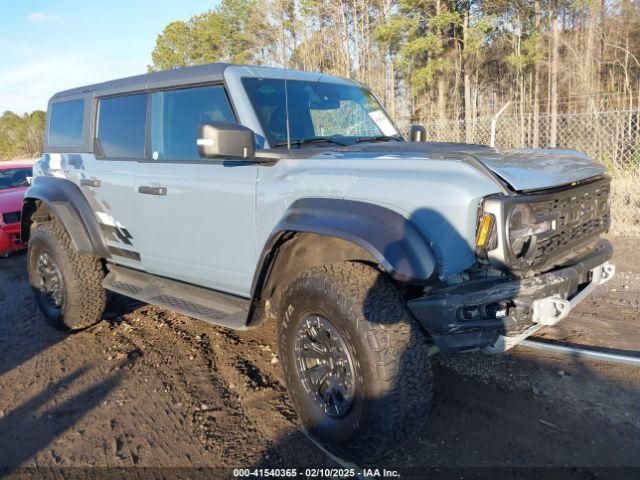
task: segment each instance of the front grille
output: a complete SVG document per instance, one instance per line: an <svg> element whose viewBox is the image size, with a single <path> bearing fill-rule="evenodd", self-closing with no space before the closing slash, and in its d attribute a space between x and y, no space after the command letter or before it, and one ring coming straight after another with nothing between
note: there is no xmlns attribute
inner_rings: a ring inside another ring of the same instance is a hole
<svg viewBox="0 0 640 480"><path fill-rule="evenodd" d="M21 214L20 210L15 212L10 212L2 214L3 222L5 224L10 224L19 223L20 221Z"/></svg>
<svg viewBox="0 0 640 480"><path fill-rule="evenodd" d="M529 203L538 218L548 218L555 222L555 233L551 237L538 240L532 263L543 262L566 252L583 241L593 237L608 230L610 223L610 215L609 204L610 186L608 182L596 182L589 188L581 188L565 190L546 198L542 201Z"/></svg>

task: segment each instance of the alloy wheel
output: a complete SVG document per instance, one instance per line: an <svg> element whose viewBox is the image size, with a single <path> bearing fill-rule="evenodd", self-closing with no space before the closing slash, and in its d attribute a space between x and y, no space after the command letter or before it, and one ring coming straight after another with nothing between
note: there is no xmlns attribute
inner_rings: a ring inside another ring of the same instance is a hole
<svg viewBox="0 0 640 480"><path fill-rule="evenodd" d="M347 414L353 404L355 396L355 385L354 364L346 342L338 330L328 319L321 315L313 314L302 319L296 329L294 349L297 371L306 392L317 406L326 414L331 417L338 418Z"/></svg>

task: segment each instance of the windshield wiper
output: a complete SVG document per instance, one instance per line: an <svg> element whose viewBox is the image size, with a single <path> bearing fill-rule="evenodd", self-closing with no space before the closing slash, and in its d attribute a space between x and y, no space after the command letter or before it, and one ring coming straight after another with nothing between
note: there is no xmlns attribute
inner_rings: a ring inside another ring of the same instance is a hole
<svg viewBox="0 0 640 480"><path fill-rule="evenodd" d="M329 142L337 144L337 145L346 146L349 144L335 139L334 137L318 136L314 137L292 140L291 139L290 144L293 145L299 146L307 144L313 144ZM288 144L286 141L272 143L271 147L287 146Z"/></svg>
<svg viewBox="0 0 640 480"><path fill-rule="evenodd" d="M392 136L387 136L384 135L380 136L376 136L360 137L355 140L356 143L367 142L383 141L387 142L392 140L397 141L401 141L397 138Z"/></svg>

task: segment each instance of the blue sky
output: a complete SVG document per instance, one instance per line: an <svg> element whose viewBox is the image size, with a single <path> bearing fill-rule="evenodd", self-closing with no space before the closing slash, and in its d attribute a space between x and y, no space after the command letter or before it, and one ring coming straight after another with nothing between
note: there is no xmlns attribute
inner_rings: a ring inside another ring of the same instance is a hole
<svg viewBox="0 0 640 480"><path fill-rule="evenodd" d="M9 110L22 113L38 109L45 110L48 98L56 92L68 88L146 72L147 65L151 63L151 53L157 36L169 22L180 19L186 20L193 15L211 9L219 2L214 0L0 0L0 113Z"/></svg>

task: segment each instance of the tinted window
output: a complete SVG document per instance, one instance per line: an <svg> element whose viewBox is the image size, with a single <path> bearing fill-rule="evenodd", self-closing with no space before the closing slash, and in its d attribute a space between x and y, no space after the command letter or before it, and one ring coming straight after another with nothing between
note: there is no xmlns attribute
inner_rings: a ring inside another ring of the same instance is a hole
<svg viewBox="0 0 640 480"><path fill-rule="evenodd" d="M83 126L84 100L80 99L71 101L52 103L49 120L48 145L52 147L78 147L82 145Z"/></svg>
<svg viewBox="0 0 640 480"><path fill-rule="evenodd" d="M144 158L145 150L145 138L147 106L147 94L137 94L100 100L98 112L98 131L97 135L104 157L127 158Z"/></svg>
<svg viewBox="0 0 640 480"><path fill-rule="evenodd" d="M23 187L29 186L28 185L27 177L32 175L32 168L12 168L8 169L0 169L0 190Z"/></svg>
<svg viewBox="0 0 640 480"><path fill-rule="evenodd" d="M196 88L152 93L152 157L157 160L202 160L198 153L197 142L199 126L203 123L215 121L236 122L230 103L222 86L211 86Z"/></svg>

